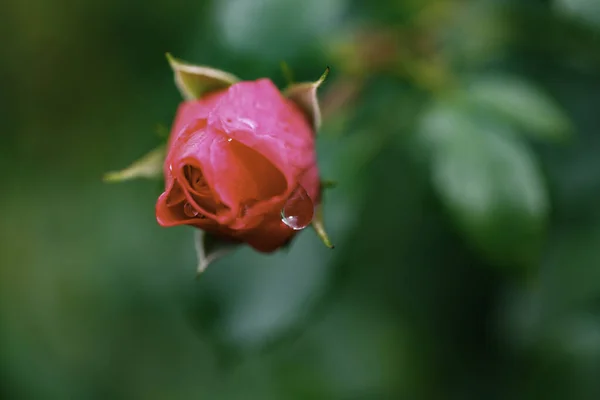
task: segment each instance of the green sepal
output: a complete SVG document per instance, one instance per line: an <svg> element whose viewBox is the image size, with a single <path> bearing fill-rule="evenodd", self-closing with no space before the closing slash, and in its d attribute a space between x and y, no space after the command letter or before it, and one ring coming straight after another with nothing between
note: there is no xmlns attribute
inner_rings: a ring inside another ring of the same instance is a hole
<svg viewBox="0 0 600 400"><path fill-rule="evenodd" d="M236 241L227 240L198 229L194 230L194 241L198 260L197 271L197 276L201 275L211 263L236 249L241 243Z"/></svg>
<svg viewBox="0 0 600 400"><path fill-rule="evenodd" d="M139 178L153 179L162 178L163 174L162 168L166 154L166 145L161 145L148 153L144 156L130 165L130 166L122 170L109 172L104 175L103 180L110 183L126 181Z"/></svg>
<svg viewBox="0 0 600 400"><path fill-rule="evenodd" d="M311 225L317 234L317 235L325 245L327 247L333 250L335 246L332 244L327 234L324 226L323 217L323 205L319 204L315 210L315 215Z"/></svg>
<svg viewBox="0 0 600 400"><path fill-rule="evenodd" d="M168 52L166 56L173 71L175 83L181 94L185 100L192 100L200 98L209 93L217 90L224 89L235 83L240 81L240 79L229 73L216 69L205 66L191 64L175 58Z"/></svg>
<svg viewBox="0 0 600 400"><path fill-rule="evenodd" d="M305 114L312 125L315 134L321 126L321 113L317 95L317 91L326 79L330 71L328 66L325 71L317 81L291 84L283 92L284 95L295 103Z"/></svg>

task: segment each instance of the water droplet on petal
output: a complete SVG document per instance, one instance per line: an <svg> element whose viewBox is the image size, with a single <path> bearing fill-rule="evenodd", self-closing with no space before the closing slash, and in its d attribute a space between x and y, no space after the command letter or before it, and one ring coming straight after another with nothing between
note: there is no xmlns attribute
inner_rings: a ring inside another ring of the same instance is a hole
<svg viewBox="0 0 600 400"><path fill-rule="evenodd" d="M190 203L186 202L184 205L184 212L186 216L191 217L195 217L199 215L199 212L193 208L193 207Z"/></svg>
<svg viewBox="0 0 600 400"><path fill-rule="evenodd" d="M314 214L314 204L306 191L302 186L298 186L291 194L284 205L283 209L281 211L281 218L283 223L295 230L300 230L306 228L312 221Z"/></svg>
<svg viewBox="0 0 600 400"><path fill-rule="evenodd" d="M232 140L232 138L228 138L228 140L226 141L231 142Z"/></svg>
<svg viewBox="0 0 600 400"><path fill-rule="evenodd" d="M172 171L173 167L172 169L172 164L169 164L169 170Z"/></svg>
<svg viewBox="0 0 600 400"><path fill-rule="evenodd" d="M255 129L257 126L256 122L250 119L246 118L239 118L238 120L249 127L251 129Z"/></svg>

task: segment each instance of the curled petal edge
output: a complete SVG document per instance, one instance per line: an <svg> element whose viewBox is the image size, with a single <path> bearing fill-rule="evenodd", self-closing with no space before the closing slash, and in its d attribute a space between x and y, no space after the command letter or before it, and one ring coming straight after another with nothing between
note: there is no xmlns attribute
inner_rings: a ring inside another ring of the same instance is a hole
<svg viewBox="0 0 600 400"><path fill-rule="evenodd" d="M233 84L241 80L235 76L227 72L205 66L191 64L173 57L170 53L166 53L166 57L174 73L174 77L175 83L182 96L186 100L193 100L198 99L211 92L229 87Z"/></svg>

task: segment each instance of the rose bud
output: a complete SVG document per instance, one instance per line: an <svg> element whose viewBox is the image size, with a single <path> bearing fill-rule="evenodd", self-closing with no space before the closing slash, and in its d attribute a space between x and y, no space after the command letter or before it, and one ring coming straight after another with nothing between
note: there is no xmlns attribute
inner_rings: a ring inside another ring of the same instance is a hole
<svg viewBox="0 0 600 400"><path fill-rule="evenodd" d="M272 252L287 244L297 232L312 223L320 237L332 248L324 232L320 215L321 185L315 150L315 133L321 120L315 91L325 78L327 71L318 82L291 85L283 94L268 78L254 81L240 81L234 76L218 70L184 63L168 56L175 75L175 81L185 100L179 106L170 132L162 169L166 187L156 203L156 219L161 226L189 225L199 229L197 242L200 259L200 271L232 245L245 243L261 252ZM115 176L134 175L146 165L142 162L129 168L135 171L127 175L126 169ZM156 168L156 156L151 163Z"/></svg>
<svg viewBox="0 0 600 400"><path fill-rule="evenodd" d="M171 132L164 166L165 192L159 197L156 207L157 220L161 226L191 225L221 237L242 241L262 252L272 252L288 242L297 229L305 228L312 221L315 206L319 200L320 184L315 151L314 133L307 119L295 103L283 97L270 80L262 79L252 82L240 82L196 100L186 101L180 105Z"/></svg>

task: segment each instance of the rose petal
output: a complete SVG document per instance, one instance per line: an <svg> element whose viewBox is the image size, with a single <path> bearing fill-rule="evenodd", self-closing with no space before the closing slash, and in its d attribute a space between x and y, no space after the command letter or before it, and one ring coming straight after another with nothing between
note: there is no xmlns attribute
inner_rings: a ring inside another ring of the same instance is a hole
<svg viewBox="0 0 600 400"><path fill-rule="evenodd" d="M232 85L222 97L208 118L208 125L223 132L228 136L251 148L265 157L285 176L288 186L288 193L295 187L297 176L304 170L315 164L314 139L312 129L299 108L291 101L283 97L272 82L266 78L251 82L242 82Z"/></svg>
<svg viewBox="0 0 600 400"><path fill-rule="evenodd" d="M216 176L214 188L223 202L233 208L238 208L245 202L267 200L285 192L287 186L283 174L272 163L259 153L237 141L224 139L214 141L211 147L211 167Z"/></svg>
<svg viewBox="0 0 600 400"><path fill-rule="evenodd" d="M197 119L182 128L176 140L172 145L171 150L167 158L170 174L181 186L188 202L200 213L225 225L236 216L228 207L222 206L223 201L215 190L215 181L218 179L211 164L211 148L216 141L223 140L223 136L206 126L206 120ZM186 174L190 168L198 170L205 179L209 192L213 194L213 198L209 198L195 191ZM167 179L167 185L171 182Z"/></svg>
<svg viewBox="0 0 600 400"><path fill-rule="evenodd" d="M165 191L166 196L165 201L166 205L170 207L176 205L185 201L185 194L183 190L179 184L174 180L170 189Z"/></svg>
<svg viewBox="0 0 600 400"><path fill-rule="evenodd" d="M207 229L216 226L216 222L208 218L190 218L183 212L184 203L180 203L172 206L167 205L167 199L168 193L164 192L159 198L155 206L157 222L164 227L169 227L181 225L193 225L203 229Z"/></svg>
<svg viewBox="0 0 600 400"><path fill-rule="evenodd" d="M272 219L262 224L257 228L250 230L239 235L237 237L245 242L256 250L261 252L268 253L276 250L287 243L295 234L297 232L286 226L280 219Z"/></svg>
<svg viewBox="0 0 600 400"><path fill-rule="evenodd" d="M189 156L182 159L177 166L177 180L183 182L182 186L187 200L197 211L207 217L216 221L221 224L228 224L235 216L234 211L229 207L223 203L214 189L210 191L215 194L213 199L204 198L197 193L190 189L190 185L185 176L185 169L189 167L200 169L206 177L207 182L212 181L214 175L210 166L204 169L204 164L197 158Z"/></svg>
<svg viewBox="0 0 600 400"><path fill-rule="evenodd" d="M169 157L181 136L186 132L186 128L192 123L198 123L200 120L206 122L210 112L214 109L220 98L224 95L224 91L215 92L208 95L200 100L196 100L183 102L179 105L172 128L168 144L168 152L164 167L165 177L168 177L171 172L169 168L170 164Z"/></svg>
<svg viewBox="0 0 600 400"><path fill-rule="evenodd" d="M193 167L192 165L186 165L184 168L184 175L186 179L186 183L185 185L188 191L198 205L205 210L215 214L223 213L225 207L221 203L217 201L217 197L213 190L209 187L201 169Z"/></svg>

